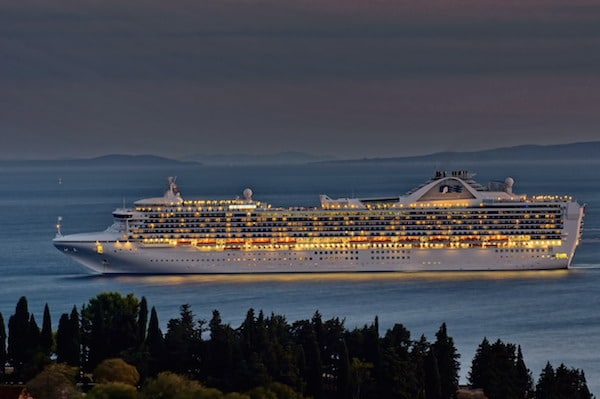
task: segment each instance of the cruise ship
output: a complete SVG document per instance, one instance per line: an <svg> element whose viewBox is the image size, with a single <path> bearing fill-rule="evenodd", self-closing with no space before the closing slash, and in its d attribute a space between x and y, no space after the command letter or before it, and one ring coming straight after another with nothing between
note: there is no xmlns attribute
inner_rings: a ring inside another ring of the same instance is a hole
<svg viewBox="0 0 600 399"><path fill-rule="evenodd" d="M174 178L170 178L168 188L163 196L136 201L132 208L118 208L113 213L114 223L103 232L62 235L60 217L53 245L94 273L109 274L176 274L382 272L523 270L568 269L580 239L585 207L567 196L530 196L513 194L513 178L484 185L477 183L469 171L438 171L428 181L404 195L376 198L332 198L320 195L320 207L276 207L254 199L251 189L244 189L242 198L222 199L184 199Z"/></svg>

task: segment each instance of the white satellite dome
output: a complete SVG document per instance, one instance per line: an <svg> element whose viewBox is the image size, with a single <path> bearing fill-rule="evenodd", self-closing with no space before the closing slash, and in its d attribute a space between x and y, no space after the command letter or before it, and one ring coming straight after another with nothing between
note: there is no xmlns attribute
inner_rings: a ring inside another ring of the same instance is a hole
<svg viewBox="0 0 600 399"><path fill-rule="evenodd" d="M253 193L251 189L250 188L246 188L245 190L244 188L243 195L245 200L250 201L252 198Z"/></svg>
<svg viewBox="0 0 600 399"><path fill-rule="evenodd" d="M505 186L505 191L510 194L512 194L512 188L514 184L514 179L510 177L507 177L504 182Z"/></svg>

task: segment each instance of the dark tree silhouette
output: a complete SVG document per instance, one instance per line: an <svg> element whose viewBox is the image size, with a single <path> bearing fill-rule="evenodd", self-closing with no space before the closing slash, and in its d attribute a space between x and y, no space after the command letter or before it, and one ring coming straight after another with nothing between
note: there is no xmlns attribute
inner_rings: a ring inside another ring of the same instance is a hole
<svg viewBox="0 0 600 399"><path fill-rule="evenodd" d="M460 356L457 351L452 338L448 336L446 325L444 322L436 334L436 340L432 345L432 349L437 359L440 377L441 395L442 399L449 399L454 397L458 387L459 374L460 364L458 360Z"/></svg>
<svg viewBox="0 0 600 399"><path fill-rule="evenodd" d="M202 327L197 327L194 315L189 304L185 304L180 307L180 317L177 319L170 319L167 325L167 332L165 335L165 344L168 355L168 363L173 371L189 375L197 376L200 372L200 355L202 347Z"/></svg>
<svg viewBox="0 0 600 399"><path fill-rule="evenodd" d="M21 297L17 303L14 315L9 318L8 329L8 359L14 368L14 373L17 378L21 378L21 374L24 364L32 361L29 357L30 353L30 345L28 341L29 337L30 316L28 310L28 305L26 297Z"/></svg>
<svg viewBox="0 0 600 399"><path fill-rule="evenodd" d="M80 362L80 343L79 320L79 315L75 306L74 306L70 315L66 313L62 314L59 320L58 329L56 335L56 347L57 363L65 363L72 366L79 366Z"/></svg>
<svg viewBox="0 0 600 399"><path fill-rule="evenodd" d="M43 317L41 334L40 339L40 344L42 352L47 356L50 356L54 345L54 340L53 340L51 320L50 312L48 304L46 302L44 309Z"/></svg>
<svg viewBox="0 0 600 399"><path fill-rule="evenodd" d="M162 331L160 330L158 318L155 308L152 306L146 339L145 346L149 354L148 369L148 376L155 376L159 372L167 369L166 359L167 355Z"/></svg>
<svg viewBox="0 0 600 399"><path fill-rule="evenodd" d="M115 292L106 292L98 295L90 300L87 306L82 309L82 323L83 341L86 346L87 356L86 369L90 371L102 360L108 358L118 357L125 351L138 348L139 327L137 321L139 310L139 301L132 293L125 296Z"/></svg>
<svg viewBox="0 0 600 399"><path fill-rule="evenodd" d="M146 340L147 327L148 319L148 307L146 298L143 296L140 302L138 318L137 322L139 331L137 339L138 347L142 346Z"/></svg>

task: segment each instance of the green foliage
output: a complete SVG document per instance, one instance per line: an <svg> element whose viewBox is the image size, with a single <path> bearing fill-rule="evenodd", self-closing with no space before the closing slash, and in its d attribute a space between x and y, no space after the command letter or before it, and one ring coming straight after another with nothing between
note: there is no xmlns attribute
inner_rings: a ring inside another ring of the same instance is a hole
<svg viewBox="0 0 600 399"><path fill-rule="evenodd" d="M435 343L429 343L423 335L415 341L403 324L396 324L380 338L378 318L372 324L348 331L340 318L324 319L317 311L311 319L296 321L290 325L283 316L248 310L245 319L237 329L223 322L218 311L214 311L206 330L204 321L196 319L189 305L181 305L179 318L169 320L164 338L160 329L156 309L152 308L148 324L146 298L140 302L131 294L126 297L116 293L103 293L92 299L82 309L81 320L75 306L70 315L61 315L56 334L56 355L58 361L76 365L83 363L83 371L95 364L94 380L100 383L89 393L92 399L134 398L149 399L301 399L305 396L314 399L375 399L384 398L449 399L454 396L458 380L459 356L444 323L438 330ZM583 371L562 366L554 370L549 363L542 372L534 392L531 374L525 364L520 347L498 341L492 345L484 338L474 358L468 378L472 385L483 388L490 399L548 399L591 399ZM14 378L32 375L50 360L48 348L52 349L51 325L48 306L45 307L41 332L22 297L9 321L9 335L5 335L2 317L0 313L0 362L4 355L15 367ZM35 399L56 397L55 386L60 387L67 397L79 397L74 385L77 369L61 364L46 368L28 384L37 394ZM142 372L145 382L139 394L134 390L140 376ZM3 353L4 343L7 338L9 351ZM202 339L205 331L210 332L210 339ZM197 381L203 381L209 388L203 386Z"/></svg>
<svg viewBox="0 0 600 399"><path fill-rule="evenodd" d="M251 398L247 395L236 392L232 392L225 394L223 397L223 399L249 399Z"/></svg>
<svg viewBox="0 0 600 399"><path fill-rule="evenodd" d="M372 371L374 367L372 363L366 362L361 360L357 358L352 358L350 365L350 386L351 396L353 399L357 399L361 398L361 390L364 384L370 382L372 378Z"/></svg>
<svg viewBox="0 0 600 399"><path fill-rule="evenodd" d="M64 364L51 364L26 384L28 390L34 399L46 399L65 398L69 399L76 398L81 398L82 396L75 386L76 376L78 372L76 368L68 366Z"/></svg>
<svg viewBox="0 0 600 399"><path fill-rule="evenodd" d="M133 386L126 384L118 382L112 382L108 383L104 383L96 385L87 393L86 398L89 399L136 399L138 395L137 389Z"/></svg>
<svg viewBox="0 0 600 399"><path fill-rule="evenodd" d="M161 372L154 378L148 379L145 384L140 393L143 399L173 399L196 398L204 388L201 384L180 375L170 372Z"/></svg>
<svg viewBox="0 0 600 399"><path fill-rule="evenodd" d="M98 383L111 383L111 382L127 384L127 385L136 386L140 378L139 373L135 367L127 363L121 358L104 359L94 370L93 375L94 381Z"/></svg>
<svg viewBox="0 0 600 399"><path fill-rule="evenodd" d="M533 390L530 374L524 363L521 351L513 344L508 343L506 344L499 340L490 345L486 338L480 345L473 360L471 371L469 378L471 385L478 388L482 388L487 396L491 399L517 399L530 398Z"/></svg>
<svg viewBox="0 0 600 399"><path fill-rule="evenodd" d="M200 360L199 355L202 349L202 331L203 321L197 323L189 305L185 304L180 307L180 318L169 320L165 337L165 345L168 355L168 362L169 366L173 371L184 374L195 375L199 374Z"/></svg>
<svg viewBox="0 0 600 399"><path fill-rule="evenodd" d="M82 321L83 341L86 347L87 369L91 370L105 358L118 357L123 352L129 349L136 349L139 345L139 328L137 319L139 314L139 301L133 294L129 294L125 297L115 292L101 293L89 301L88 305L82 309Z"/></svg>

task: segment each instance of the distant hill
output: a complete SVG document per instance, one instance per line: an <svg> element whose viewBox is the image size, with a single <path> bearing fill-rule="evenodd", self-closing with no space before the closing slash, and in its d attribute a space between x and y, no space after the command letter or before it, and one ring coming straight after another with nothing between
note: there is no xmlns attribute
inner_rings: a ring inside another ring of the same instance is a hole
<svg viewBox="0 0 600 399"><path fill-rule="evenodd" d="M315 162L331 161L336 159L331 156L321 156L299 152L280 152L282 153L257 155L243 154L223 154L215 155L199 154L183 158L183 160L200 162L207 165L243 165L296 164Z"/></svg>
<svg viewBox="0 0 600 399"><path fill-rule="evenodd" d="M457 163L480 162L501 162L505 163L516 162L572 162L600 161L600 141L554 145L525 145L470 152L442 152L417 156L402 157L370 158L339 160L332 156L322 156L299 152L283 152L274 154L258 155L243 154L199 155L188 156L179 160L152 155L128 155L116 154L97 157L55 160L0 160L0 165L39 166L92 167L150 167L188 165L213 165L220 166L305 164L303 163L375 163L398 162Z"/></svg>
<svg viewBox="0 0 600 399"><path fill-rule="evenodd" d="M116 154L114 155L108 155L92 158L60 159L62 160L32 160L0 161L0 164L9 165L38 166L58 166L81 167L130 167L134 166L145 167L172 166L186 164L196 164L201 165L197 162L184 161L151 155L128 155Z"/></svg>
<svg viewBox="0 0 600 399"><path fill-rule="evenodd" d="M442 152L419 156L403 157L376 158L353 159L333 162L481 162L485 161L490 162L524 162L529 161L533 162L548 161L576 161L583 162L587 160L600 160L600 141L592 142L552 145L525 145L470 152Z"/></svg>

